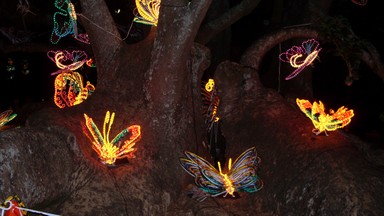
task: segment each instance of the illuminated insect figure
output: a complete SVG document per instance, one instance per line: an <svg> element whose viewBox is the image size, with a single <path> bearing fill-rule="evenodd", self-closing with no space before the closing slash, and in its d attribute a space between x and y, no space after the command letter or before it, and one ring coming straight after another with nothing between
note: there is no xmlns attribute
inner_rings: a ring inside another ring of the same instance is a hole
<svg viewBox="0 0 384 216"><path fill-rule="evenodd" d="M295 77L305 68L311 64L317 58L319 53L321 49L318 42L314 39L309 39L311 40L304 41L301 46L294 46L286 51L280 54L279 57L281 61L289 63L294 68L296 68L292 73L285 78L285 80L289 80Z"/></svg>
<svg viewBox="0 0 384 216"><path fill-rule="evenodd" d="M226 152L226 140L222 132L221 127L221 120L219 117L217 112L220 100L217 94L217 90L213 79L208 79L208 81L202 83L202 87L201 91L203 102L203 114L205 117L205 123L207 127L207 135L209 152L212 157L214 161L215 167L219 161L224 165L226 161L225 150Z"/></svg>
<svg viewBox="0 0 384 216"><path fill-rule="evenodd" d="M51 73L51 75L55 75L62 72L69 71L74 71L78 69L83 66L86 62L88 57L85 51L78 50L74 50L70 52L66 50L60 50L56 51L48 51L47 54L48 58L55 63L59 70L55 72Z"/></svg>
<svg viewBox="0 0 384 216"><path fill-rule="evenodd" d="M55 87L54 100L55 104L60 108L69 107L80 104L85 100L95 91L95 87L88 81L84 87L83 82L82 76L77 72L73 72L69 71L67 72L63 72L57 75L54 83Z"/></svg>
<svg viewBox="0 0 384 216"><path fill-rule="evenodd" d="M157 26L160 8L160 0L135 0L136 6L136 10L138 10L134 12L135 15L134 22L140 23L148 25Z"/></svg>
<svg viewBox="0 0 384 216"><path fill-rule="evenodd" d="M214 80L213 79L209 79L205 84L203 81L203 87L201 92L203 100L203 108L204 106L203 114L205 117L205 124L207 125L207 129L208 131L212 129L214 122L216 122L220 119L218 116L217 112L220 101L219 97L218 97L216 89Z"/></svg>
<svg viewBox="0 0 384 216"><path fill-rule="evenodd" d="M320 100L319 103L315 102L312 104L307 100L296 98L296 102L301 111L305 113L306 116L311 119L315 128L311 131L315 134L318 135L323 132L328 136L327 131L334 131L347 125L351 122L351 118L355 115L354 114L353 110L349 110L343 106L339 108L336 112L331 109L329 114L325 113L325 108L323 103Z"/></svg>
<svg viewBox="0 0 384 216"><path fill-rule="evenodd" d="M55 12L53 16L54 25L50 40L52 44L57 44L61 38L71 34L77 34L77 17L74 9L74 5L68 0L55 0L54 6L59 10Z"/></svg>
<svg viewBox="0 0 384 216"><path fill-rule="evenodd" d="M98 128L91 118L84 114L86 125L93 138L92 144L93 143L92 147L97 153L100 159L104 164L109 165L113 165L117 159L128 158L132 158L134 157L133 153L138 149L132 147L141 139L141 129L139 125L133 125L128 127L123 130L112 139L112 141L109 140L109 135L112 125L114 121L115 113L110 114L108 110L104 120L103 129L103 134L101 134ZM121 141L128 136L128 139L123 142Z"/></svg>
<svg viewBox="0 0 384 216"><path fill-rule="evenodd" d="M199 198L201 202L209 196L215 197L220 196L226 197L229 193L233 198L235 192L244 192L251 193L259 191L263 186L263 182L257 174L261 160L257 155L256 148L252 147L243 152L235 161L232 166L232 159L229 159L228 168L227 172L224 174L219 161L218 166L218 170L206 160L195 154L188 151L184 152L186 158L180 158L179 161L183 169L189 174L195 178L195 183L199 188L205 192L205 195Z"/></svg>
<svg viewBox="0 0 384 216"><path fill-rule="evenodd" d="M7 110L1 113L0 114L0 128L1 128L6 124L12 120L18 115L16 113L12 114L13 111L11 110Z"/></svg>
<svg viewBox="0 0 384 216"><path fill-rule="evenodd" d="M55 12L53 16L54 25L50 40L52 44L57 44L61 38L71 35L77 40L81 42L89 44L89 39L87 34L79 34L77 24L77 15L73 3L69 0L55 0L54 6L59 10Z"/></svg>

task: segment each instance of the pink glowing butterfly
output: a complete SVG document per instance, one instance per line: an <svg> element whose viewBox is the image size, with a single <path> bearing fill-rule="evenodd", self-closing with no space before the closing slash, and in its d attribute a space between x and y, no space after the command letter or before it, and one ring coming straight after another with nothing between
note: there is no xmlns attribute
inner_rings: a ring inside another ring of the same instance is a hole
<svg viewBox="0 0 384 216"><path fill-rule="evenodd" d="M365 6L367 4L368 0L350 0L355 4L361 6Z"/></svg>
<svg viewBox="0 0 384 216"><path fill-rule="evenodd" d="M59 69L58 71L51 73L51 75L55 75L65 71L74 71L81 67L86 62L88 57L86 53L84 51L78 50L74 50L71 52L64 50L62 51L60 50L56 51L48 51L47 54L48 58L52 60L56 65Z"/></svg>
<svg viewBox="0 0 384 216"><path fill-rule="evenodd" d="M281 53L279 56L280 60L284 62L290 63L292 67L296 68L290 75L285 78L285 80L289 80L297 76L301 71L312 63L317 57L321 49L318 42L314 39L309 39L311 40L304 41L301 46L294 46L286 51L286 52Z"/></svg>

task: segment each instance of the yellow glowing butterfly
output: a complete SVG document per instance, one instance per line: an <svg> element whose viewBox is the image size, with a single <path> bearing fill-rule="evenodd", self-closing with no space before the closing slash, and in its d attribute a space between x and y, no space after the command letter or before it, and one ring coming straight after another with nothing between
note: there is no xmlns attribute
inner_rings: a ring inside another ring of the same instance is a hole
<svg viewBox="0 0 384 216"><path fill-rule="evenodd" d="M134 22L141 23L143 24L157 26L160 8L160 0L135 0L136 6L136 7L138 14L139 15L135 14Z"/></svg>
<svg viewBox="0 0 384 216"><path fill-rule="evenodd" d="M84 87L82 76L77 72L67 71L63 72L56 76L54 84L55 86L54 101L56 105L60 108L69 107L80 104L85 100L95 91L95 87L88 80Z"/></svg>
<svg viewBox="0 0 384 216"><path fill-rule="evenodd" d="M354 114L353 110L349 110L343 106L339 108L336 112L331 109L329 114L325 113L325 109L324 105L320 100L319 103L315 102L312 105L308 100L302 99L298 99L297 97L296 102L302 112L304 112L308 118L310 118L314 125L315 129L311 131L317 135L323 132L327 135L326 131L334 131L339 128L343 128L351 122L351 118L355 115Z"/></svg>
<svg viewBox="0 0 384 216"><path fill-rule="evenodd" d="M126 128L119 133L115 137L111 142L109 139L109 135L114 119L115 113L109 114L111 112L107 111L104 122L103 129L103 133L102 135L93 120L85 114L84 115L86 121L86 125L91 134L93 138L93 145L92 147L97 153L102 162L108 165L113 165L117 159L125 158L130 158L134 157L133 152L137 151L133 147L137 141L141 138L141 131L139 125L133 125ZM128 135L130 137L122 143L122 139ZM108 128L106 131L106 126Z"/></svg>

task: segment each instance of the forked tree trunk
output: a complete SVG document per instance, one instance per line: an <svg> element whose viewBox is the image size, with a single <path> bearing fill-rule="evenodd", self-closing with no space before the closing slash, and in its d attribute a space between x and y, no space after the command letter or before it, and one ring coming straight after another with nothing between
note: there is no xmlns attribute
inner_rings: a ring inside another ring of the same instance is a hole
<svg viewBox="0 0 384 216"><path fill-rule="evenodd" d="M200 78L203 70L207 67L208 52L204 47L194 46L193 42L199 26L210 4L209 0L189 3L184 1L162 1L159 26L153 27L149 36L138 44L127 45L119 36L104 1L98 0L82 1L82 12L79 16L89 34L98 72L96 91L82 104L66 109L46 109L33 115L28 119L25 127L3 134L13 141L3 146L16 154L2 153L3 158L11 165L2 166L4 180L2 184L4 194L20 194L26 205L33 207L43 207L52 212L60 212L64 215L140 215L160 214L166 212L171 200L180 193L183 175L177 159L185 149L196 148L196 143L201 142L201 137L197 135L201 124L195 122L202 118L200 110L195 110L201 106L193 101L199 101ZM91 146L91 142L83 132L87 131L84 122L84 113L91 117L101 131L105 114L108 110L117 114L112 128L110 140L125 127L135 124L141 125L142 137L136 144L136 158L130 159L128 164L112 169L102 165ZM49 150L51 136L63 137L62 142L55 141L55 151ZM55 173L53 179L41 181L42 185L38 188L40 173L48 177L50 172ZM28 154L29 145L42 147L47 152L31 150L34 154ZM20 133L26 137L39 134L38 138L32 140L17 138ZM19 173L15 191L13 169ZM30 165L22 167L23 159L31 161ZM25 180L31 187L22 186ZM43 164L50 167L45 172ZM32 171L37 174L30 177ZM40 167L32 165L41 163ZM3 139L1 143L8 141Z"/></svg>

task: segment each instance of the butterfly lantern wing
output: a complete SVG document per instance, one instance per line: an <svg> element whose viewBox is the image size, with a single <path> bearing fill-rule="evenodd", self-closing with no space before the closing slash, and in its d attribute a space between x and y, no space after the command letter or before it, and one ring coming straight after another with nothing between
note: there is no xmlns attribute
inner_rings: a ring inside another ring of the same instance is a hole
<svg viewBox="0 0 384 216"><path fill-rule="evenodd" d="M312 108L312 103L307 100L303 99L301 99L297 98L296 101L297 104L300 109L306 116L312 120L317 120L317 117L313 115Z"/></svg>
<svg viewBox="0 0 384 216"><path fill-rule="evenodd" d="M141 23L147 25L157 26L160 8L160 0L135 0L137 12L140 14L135 14L134 22Z"/></svg>
<svg viewBox="0 0 384 216"><path fill-rule="evenodd" d="M331 109L331 113L330 117L331 119L326 126L326 129L329 131L333 131L339 128L342 128L349 124L351 122L351 118L354 116L354 112L351 108L349 111L346 107L342 106L335 112L334 113Z"/></svg>
<svg viewBox="0 0 384 216"><path fill-rule="evenodd" d="M322 128L322 124L320 124L319 118L321 115L326 116L326 115L324 111L324 106L322 102L320 101L319 103L315 102L313 104L308 101L308 100L296 98L296 102L301 111L309 118L310 118L316 130L314 130L312 131L317 133L315 134L318 134L325 130L325 128Z"/></svg>
<svg viewBox="0 0 384 216"><path fill-rule="evenodd" d="M93 138L93 144L95 144L91 147L95 148L93 149L99 153L100 152L103 145L104 145L104 141L103 136L100 132L98 128L94 122L93 123L93 119L88 116L84 113L84 116L86 121L86 125Z"/></svg>
<svg viewBox="0 0 384 216"><path fill-rule="evenodd" d="M188 157L186 158L180 158L179 160L182 167L186 172L195 178L195 184L201 189L207 193L213 196L218 196L226 192L223 182L224 182L223 178L215 167L212 166L209 162L197 155L187 151L183 153Z"/></svg>
<svg viewBox="0 0 384 216"><path fill-rule="evenodd" d="M263 182L258 175L258 171L261 160L257 155L256 147L252 147L243 152L235 161L228 174L229 177L233 182L234 187L236 191L242 192L246 192L250 193L259 191L263 186Z"/></svg>
<svg viewBox="0 0 384 216"><path fill-rule="evenodd" d="M128 158L132 158L136 157L132 154L138 149L133 147L136 143L138 141L141 139L141 127L138 125L133 125L128 127L122 131L117 135L115 137L111 142L114 146L119 146L119 148L117 152L117 159L121 159L125 157ZM120 145L120 143L127 135L128 137L129 138L125 140L123 145Z"/></svg>

